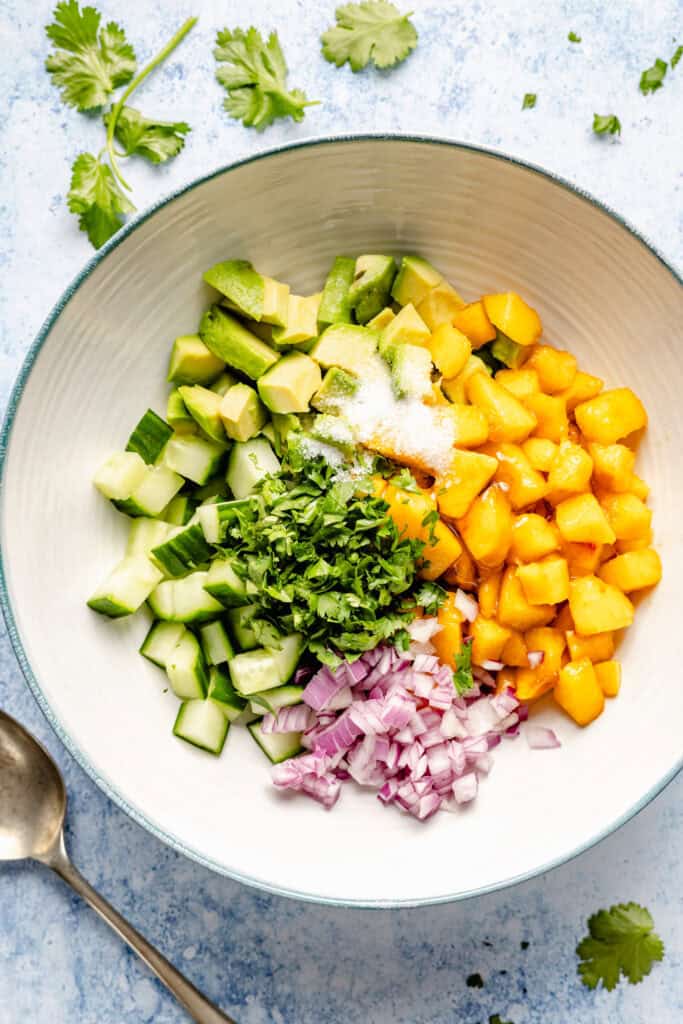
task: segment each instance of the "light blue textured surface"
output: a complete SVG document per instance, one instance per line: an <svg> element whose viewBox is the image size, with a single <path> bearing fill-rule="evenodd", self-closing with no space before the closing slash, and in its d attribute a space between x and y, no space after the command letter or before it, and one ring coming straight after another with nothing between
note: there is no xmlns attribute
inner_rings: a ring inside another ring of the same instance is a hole
<svg viewBox="0 0 683 1024"><path fill-rule="evenodd" d="M95 885L241 1024L362 1024L478 1024L494 1013L517 1024L638 1024L646 1020L676 1022L683 1017L683 823L681 778L625 828L569 865L512 890L451 907L395 912L348 912L302 905L252 892L186 861L141 830L109 803L61 749L25 687L6 638L0 646L0 704L33 729L58 759L70 790L69 843L76 862ZM210 52L215 28L245 24L243 2L120 1L100 8L123 22L142 60L158 48L189 13L201 14L200 23L175 59L145 85L138 104L162 117L185 117L194 127L185 151L171 167L155 170L128 165L138 207L215 166L285 141L341 131L421 131L491 145L554 170L604 199L646 234L679 269L683 269L683 205L681 201L683 62L654 97L642 98L637 89L638 74L658 56L669 57L683 28L683 6L674 0L603 5L589 2L529 4L523 0L456 5L413 1L421 45L394 74L339 72L317 56L317 40L335 5L282 0L249 4L250 19L263 30L277 27L292 69L291 82L324 101L298 126L282 122L259 136L224 116ZM0 97L4 142L0 156L0 396L4 403L25 351L52 304L91 252L64 205L70 165L78 150L100 148L100 126L62 105L41 66L46 52L42 31L52 5L41 0L0 2ZM97 919L44 870L21 865L0 869L0 1023L13 1024L36 1018L55 1024L169 1024L185 1019L169 997ZM589 914L600 906L632 898L649 906L667 946L667 958L641 986L589 994L577 981L573 949ZM589 132L593 111L618 113L624 130L621 143L598 139ZM521 112L521 98L527 90L539 93L536 110ZM467 988L465 976L478 970L486 980L483 990ZM570 28L584 37L579 47L565 41Z"/></svg>

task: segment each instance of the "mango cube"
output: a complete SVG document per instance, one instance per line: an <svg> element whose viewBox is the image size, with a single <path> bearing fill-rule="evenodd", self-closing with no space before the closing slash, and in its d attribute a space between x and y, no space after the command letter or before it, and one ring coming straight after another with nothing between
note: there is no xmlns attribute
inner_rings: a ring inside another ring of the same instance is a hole
<svg viewBox="0 0 683 1024"><path fill-rule="evenodd" d="M586 575L570 581L569 594L569 605L576 631L585 636L613 631L631 626L634 616L634 606L620 589L592 575Z"/></svg>
<svg viewBox="0 0 683 1024"><path fill-rule="evenodd" d="M499 370L496 374L496 382L504 387L518 399L522 399L530 394L536 393L540 391L539 377L537 372L533 369L529 369L525 366L524 368L516 369L505 369Z"/></svg>
<svg viewBox="0 0 683 1024"><path fill-rule="evenodd" d="M567 560L569 569L570 578L595 574L602 561L603 545L589 543L569 542L562 540L560 548L563 555Z"/></svg>
<svg viewBox="0 0 683 1024"><path fill-rule="evenodd" d="M518 672L516 680L516 694L521 701L535 699L552 688L556 681L561 667L565 646L565 639L561 632L551 627L537 627L527 631L523 638L528 652L543 652L543 659L536 668L523 668Z"/></svg>
<svg viewBox="0 0 683 1024"><path fill-rule="evenodd" d="M534 562L558 550L560 543L560 536L556 526L536 513L525 513L516 517L513 524L511 549L510 554L513 559L522 562Z"/></svg>
<svg viewBox="0 0 683 1024"><path fill-rule="evenodd" d="M562 397L566 403L567 410L571 412L575 409L577 405L587 401L593 398L599 394L604 386L604 382L599 378L578 370L572 383L566 390L559 393L559 397Z"/></svg>
<svg viewBox="0 0 683 1024"><path fill-rule="evenodd" d="M471 354L471 343L463 333L449 323L442 323L434 331L428 342L428 346L432 356L432 360L439 371L446 378L453 378L462 371Z"/></svg>
<svg viewBox="0 0 683 1024"><path fill-rule="evenodd" d="M616 536L604 512L593 493L585 493L565 499L557 505L555 511L557 525L561 535L566 541L599 544L605 543L610 544L616 540Z"/></svg>
<svg viewBox="0 0 683 1024"><path fill-rule="evenodd" d="M587 448L593 461L593 475L596 486L610 492L628 492L631 486L635 461L635 453L629 448L620 444L603 445L594 443L590 443Z"/></svg>
<svg viewBox="0 0 683 1024"><path fill-rule="evenodd" d="M593 461L589 454L579 445L568 440L560 443L548 476L549 499L554 505L574 494L590 491L593 468Z"/></svg>
<svg viewBox="0 0 683 1024"><path fill-rule="evenodd" d="M536 626L547 625L555 615L554 606L549 604L532 605L527 601L515 567L508 567L503 574L498 603L498 620L501 624L523 632Z"/></svg>
<svg viewBox="0 0 683 1024"><path fill-rule="evenodd" d="M568 390L572 385L577 373L577 360L569 352L555 349L549 346L541 345L535 347L525 365L537 371L541 391L552 394Z"/></svg>
<svg viewBox="0 0 683 1024"><path fill-rule="evenodd" d="M517 667L528 667L528 662L527 649L523 634L519 631L510 629L510 635L502 651L501 658L505 665Z"/></svg>
<svg viewBox="0 0 683 1024"><path fill-rule="evenodd" d="M484 295L483 304L489 319L494 326L518 345L529 346L536 343L542 332L542 324L537 312L524 301L516 292L506 292L508 293Z"/></svg>
<svg viewBox="0 0 683 1024"><path fill-rule="evenodd" d="M501 573L495 572L483 577L480 581L478 591L478 602L480 615L487 619L492 619L496 615L501 578Z"/></svg>
<svg viewBox="0 0 683 1024"><path fill-rule="evenodd" d="M463 518L458 521L458 529L469 551L477 562L484 567L494 569L503 563L510 547L512 532L512 513L509 501L503 491L495 485L491 485L476 498Z"/></svg>
<svg viewBox="0 0 683 1024"><path fill-rule="evenodd" d="M496 330L489 318L481 301L477 301L464 306L453 314L451 322L454 326L464 333L470 341L474 349L496 338Z"/></svg>
<svg viewBox="0 0 683 1024"><path fill-rule="evenodd" d="M603 392L595 398L575 406L575 417L578 425L587 440L606 445L612 444L647 425L647 414L641 401L630 388L618 388Z"/></svg>
<svg viewBox="0 0 683 1024"><path fill-rule="evenodd" d="M463 448L477 447L486 442L489 434L489 423L482 410L473 405L459 404L453 404L438 409L438 417L450 421L454 430L454 445Z"/></svg>
<svg viewBox="0 0 683 1024"><path fill-rule="evenodd" d="M525 598L531 605L554 604L562 602L568 598L569 590L569 574L567 560L554 554L541 561L532 562L518 566L517 577L521 583Z"/></svg>
<svg viewBox="0 0 683 1024"><path fill-rule="evenodd" d="M454 593L448 593L437 614L437 619L442 628L432 639L438 657L444 663L455 669L455 659L462 646L462 625L463 617L455 604L455 597Z"/></svg>
<svg viewBox="0 0 683 1024"><path fill-rule="evenodd" d="M514 510L518 511L541 500L547 493L546 479L532 467L522 449L517 445L505 442L487 445L485 450L487 454L496 458L499 463L495 477L496 482L505 484L510 502Z"/></svg>
<svg viewBox="0 0 683 1024"><path fill-rule="evenodd" d="M549 472L554 461L558 450L558 445L546 438L534 437L529 437L521 446L524 452L533 468L545 473Z"/></svg>
<svg viewBox="0 0 683 1024"><path fill-rule="evenodd" d="M600 715L604 708L604 695L591 662L585 658L577 661L570 661L560 670L559 677L553 692L556 702L580 725L584 727Z"/></svg>
<svg viewBox="0 0 683 1024"><path fill-rule="evenodd" d="M649 535L651 526L652 512L641 499L630 493L605 494L601 502L611 526L618 540L634 540Z"/></svg>
<svg viewBox="0 0 683 1024"><path fill-rule="evenodd" d="M389 513L396 524L400 535L412 539L417 539L425 542L421 557L422 565L419 573L423 578L431 580L438 578L461 554L462 546L453 532L442 522L430 523L429 519L436 509L436 504L433 497L425 491L419 494L390 485L384 490L383 499L389 504Z"/></svg>
<svg viewBox="0 0 683 1024"><path fill-rule="evenodd" d="M447 281L442 280L420 301L417 307L419 314L433 332L443 323L451 323L454 315L465 306L464 301L456 290Z"/></svg>
<svg viewBox="0 0 683 1024"><path fill-rule="evenodd" d="M466 382L466 394L472 405L479 408L484 414L488 422L490 440L496 442L517 442L525 440L536 427L536 418L519 400L485 373L473 373ZM533 396L525 401L530 401Z"/></svg>
<svg viewBox="0 0 683 1024"><path fill-rule="evenodd" d="M598 573L599 578L626 593L655 585L660 581L662 574L661 560L657 552L651 548L646 548L623 553L603 564Z"/></svg>
<svg viewBox="0 0 683 1024"><path fill-rule="evenodd" d="M640 537L630 540L617 540L615 547L616 553L621 554L630 551L638 550L650 547L653 541L653 530L650 528Z"/></svg>
<svg viewBox="0 0 683 1024"><path fill-rule="evenodd" d="M533 433L535 437L545 438L558 443L567 438L569 429L565 400L558 396L553 396L539 393L527 396L524 400L525 408L536 417L536 426Z"/></svg>
<svg viewBox="0 0 683 1024"><path fill-rule="evenodd" d="M587 658L594 663L610 660L614 652L614 634L610 632L601 633L588 637L582 636L571 629L566 632L567 644L572 661Z"/></svg>
<svg viewBox="0 0 683 1024"><path fill-rule="evenodd" d="M621 666L619 662L614 659L594 664L596 677L604 695L608 697L614 697L618 695L621 683Z"/></svg>
<svg viewBox="0 0 683 1024"><path fill-rule="evenodd" d="M479 666L484 662L490 660L499 661L506 642L510 635L510 631L493 620L487 619L480 613L471 625L472 647L472 663Z"/></svg>
<svg viewBox="0 0 683 1024"><path fill-rule="evenodd" d="M449 518L458 519L464 516L474 500L490 481L498 467L497 459L485 454L455 449L449 471L436 479L434 490L440 513Z"/></svg>

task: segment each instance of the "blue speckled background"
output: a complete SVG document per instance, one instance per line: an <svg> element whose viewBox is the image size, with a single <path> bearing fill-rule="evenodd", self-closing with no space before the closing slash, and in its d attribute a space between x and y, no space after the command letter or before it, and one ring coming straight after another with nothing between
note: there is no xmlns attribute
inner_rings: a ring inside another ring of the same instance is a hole
<svg viewBox="0 0 683 1024"><path fill-rule="evenodd" d="M32 728L59 760L70 790L69 841L75 860L89 879L240 1024L477 1024L495 1013L515 1024L635 1024L683 1020L683 783L681 778L620 832L566 867L506 892L453 906L401 912L352 912L302 905L253 892L196 866L154 840L111 805L65 754L32 700L4 636L0 644L0 704ZM179 53L136 94L136 104L162 117L187 119L194 127L184 153L168 168L128 165L138 208L197 175L248 153L293 139L342 131L398 131L434 133L496 147L547 166L603 198L643 231L679 269L683 269L683 205L681 201L683 62L656 95L644 98L637 89L639 73L658 56L668 59L683 36L683 5L675 0L620 0L616 3L504 0L464 3L410 1L421 40L417 51L396 72L352 74L326 64L318 55L318 36L330 22L334 2L244 0L101 0L102 12L123 22L141 60L152 54L191 12L201 21ZM4 404L24 353L54 301L92 252L64 206L70 165L78 150L101 147L100 124L63 106L42 67L47 50L43 32L52 4L46 0L0 0L0 397ZM37 1019L52 1024L171 1024L185 1019L172 1000L95 916L42 868L16 865L0 869L0 1023L11 1024ZM324 103L308 112L304 124L279 123L260 136L223 115L220 90L213 80L212 40L216 28L252 22L264 30L277 27L292 71L291 82ZM667 946L666 960L639 987L621 986L614 992L587 992L576 979L574 947L592 910L627 899L648 905ZM624 127L621 142L595 138L589 129L595 111L617 113ZM467 988L465 976L478 970L486 981L483 989ZM536 110L520 111L526 91L538 93ZM580 47L566 42L569 29L584 37Z"/></svg>

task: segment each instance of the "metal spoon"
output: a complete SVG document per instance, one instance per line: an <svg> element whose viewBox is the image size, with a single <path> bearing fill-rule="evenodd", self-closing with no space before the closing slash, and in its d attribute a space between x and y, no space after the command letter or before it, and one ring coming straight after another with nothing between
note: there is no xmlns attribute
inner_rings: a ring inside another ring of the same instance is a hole
<svg viewBox="0 0 683 1024"><path fill-rule="evenodd" d="M235 1024L234 1020L225 1015L206 998L106 901L96 892L71 863L65 848L63 830L67 799L64 783L58 768L44 748L14 719L0 710L0 861L11 861L29 858L39 861L52 869L86 901L140 957L167 987L198 1024Z"/></svg>

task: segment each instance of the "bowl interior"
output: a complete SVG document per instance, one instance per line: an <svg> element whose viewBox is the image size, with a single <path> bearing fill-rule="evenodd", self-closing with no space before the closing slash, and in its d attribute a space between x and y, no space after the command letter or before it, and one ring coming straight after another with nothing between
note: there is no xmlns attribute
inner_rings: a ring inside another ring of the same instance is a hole
<svg viewBox="0 0 683 1024"><path fill-rule="evenodd" d="M435 142L374 139L311 144L252 160L190 187L133 229L81 278L43 334L11 424L2 491L2 542L6 589L25 666L43 706L72 751L100 784L144 825L216 869L279 892L352 904L400 904L452 898L505 884L543 869L586 846L638 808L675 771L681 755L683 692L678 677L683 645L677 614L682 602L679 439L683 434L677 333L683 317L683 291L671 271L635 236L592 202L538 172L479 151ZM549 343L574 351L583 367L612 385L629 384L642 396L652 421L639 455L639 471L651 485L657 545L664 559L665 580L638 608L637 624L620 647L625 673L621 695L587 731L578 729L549 704L536 712L563 740L561 751L530 751L523 739L502 745L474 806L457 815L440 814L426 826L379 806L373 795L347 787L332 814L303 799L283 799L270 790L268 766L244 730L233 729L222 758L213 759L172 738L176 705L162 673L136 654L147 625L143 614L130 621L108 622L86 609L84 599L122 554L127 524L91 487L91 475L108 453L121 447L144 408L165 409L164 378L170 343L179 334L194 331L209 297L200 273L219 258L242 256L303 294L318 290L333 256L339 253L417 251L435 263L466 296L513 288L540 311Z"/></svg>

